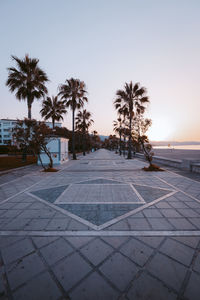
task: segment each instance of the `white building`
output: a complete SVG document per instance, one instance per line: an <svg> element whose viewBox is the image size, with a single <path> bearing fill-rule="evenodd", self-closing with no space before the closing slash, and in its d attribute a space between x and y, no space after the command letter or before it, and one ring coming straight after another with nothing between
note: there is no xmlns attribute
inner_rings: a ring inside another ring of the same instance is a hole
<svg viewBox="0 0 200 300"><path fill-rule="evenodd" d="M58 165L63 163L68 160L68 139L60 137L52 137L50 138L49 139L49 143L48 141L47 147L50 153L53 160L53 165ZM44 166L49 164L49 158L46 154L45 152L41 152L40 157ZM38 157L38 165L41 165L41 162Z"/></svg>
<svg viewBox="0 0 200 300"><path fill-rule="evenodd" d="M17 120L11 119L0 119L0 145L5 145L12 144L12 132L14 127L16 126ZM52 128L52 122L45 122L45 123L48 127ZM55 125L55 127L62 127L62 124L58 122L56 122Z"/></svg>

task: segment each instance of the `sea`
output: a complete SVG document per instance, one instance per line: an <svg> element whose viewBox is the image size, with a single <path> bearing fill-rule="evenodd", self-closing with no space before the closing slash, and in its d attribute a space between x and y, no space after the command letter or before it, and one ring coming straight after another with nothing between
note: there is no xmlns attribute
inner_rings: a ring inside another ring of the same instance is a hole
<svg viewBox="0 0 200 300"><path fill-rule="evenodd" d="M187 150L200 150L200 145L171 145L169 146L153 146L154 149L172 149Z"/></svg>

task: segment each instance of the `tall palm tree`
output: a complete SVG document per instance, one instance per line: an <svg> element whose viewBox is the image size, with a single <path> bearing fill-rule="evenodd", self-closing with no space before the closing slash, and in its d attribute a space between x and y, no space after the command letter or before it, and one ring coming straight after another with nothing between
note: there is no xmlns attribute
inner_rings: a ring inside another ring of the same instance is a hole
<svg viewBox="0 0 200 300"><path fill-rule="evenodd" d="M82 131L83 135L83 155L85 155L85 149L86 135L88 132L89 128L92 124L94 122L91 118L91 113L85 109L83 111L79 111L76 118L76 127L80 130Z"/></svg>
<svg viewBox="0 0 200 300"><path fill-rule="evenodd" d="M148 97L146 95L146 90L144 87L140 87L140 83L133 84L132 81L129 84L125 82L124 90L118 90L116 93L117 99L116 97L115 103L121 104L123 108L128 110L129 128L129 137L128 146L129 144L128 151L128 157L126 158L131 159L132 157L131 149L132 131L132 122L134 117L136 113L144 113L146 107L145 106L149 101Z"/></svg>
<svg viewBox="0 0 200 300"><path fill-rule="evenodd" d="M16 91L15 95L18 100L26 100L28 108L28 118L31 119L31 110L34 99L39 99L44 96L47 92L47 88L46 88L45 84L48 80L47 74L38 66L39 59L34 58L30 58L26 54L24 59L20 59L16 56L12 56L12 59L16 62L17 66L16 68L12 67L7 69L9 73L7 78L6 84L11 92Z"/></svg>
<svg viewBox="0 0 200 300"><path fill-rule="evenodd" d="M65 84L60 85L59 90L59 94L61 97L61 99L65 100L66 107L70 107L72 111L72 145L73 159L76 159L75 146L75 113L76 109L81 109L79 108L83 107L85 102L88 102L88 98L84 95L87 93L85 89L86 87L84 82L77 79L72 78L70 79L65 81Z"/></svg>
<svg viewBox="0 0 200 300"><path fill-rule="evenodd" d="M59 100L57 96L51 96L53 97L48 97L43 101L42 108L40 112L42 116L46 120L50 118L52 119L53 128L54 130L55 125L55 121L63 120L63 116L62 115L66 113L66 107L64 101L60 100Z"/></svg>

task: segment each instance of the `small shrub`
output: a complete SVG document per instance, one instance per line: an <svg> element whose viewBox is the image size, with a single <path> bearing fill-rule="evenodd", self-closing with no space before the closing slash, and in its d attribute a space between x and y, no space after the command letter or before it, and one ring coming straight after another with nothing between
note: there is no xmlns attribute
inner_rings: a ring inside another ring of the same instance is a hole
<svg viewBox="0 0 200 300"><path fill-rule="evenodd" d="M60 170L53 168L46 168L48 169L44 169L43 172L56 172Z"/></svg>
<svg viewBox="0 0 200 300"><path fill-rule="evenodd" d="M144 167L143 170L146 171L165 171L163 169L158 166L154 164L149 165L148 167Z"/></svg>

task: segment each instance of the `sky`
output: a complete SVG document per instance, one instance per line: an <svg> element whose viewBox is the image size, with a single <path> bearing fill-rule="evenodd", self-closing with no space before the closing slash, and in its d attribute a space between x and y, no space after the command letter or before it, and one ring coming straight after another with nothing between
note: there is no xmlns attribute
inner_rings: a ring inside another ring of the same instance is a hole
<svg viewBox="0 0 200 300"><path fill-rule="evenodd" d="M58 94L58 86L71 77L78 78L86 83L89 102L85 109L90 111L95 122L92 130L97 130L99 134L108 135L112 133L113 121L118 117L113 106L113 101L117 90L124 87L125 82L140 82L142 86L146 87L150 102L145 115L152 119L152 126L149 132L149 139L154 140L187 141L200 141L200 6L200 0L41 0L0 0L0 118L23 118L27 116L27 107L26 102L20 102L9 91L5 84L8 74L7 68L15 65L11 58L11 54L23 58L26 53L39 59L39 65L47 74L50 80L47 86L50 96ZM41 119L40 112L42 101L35 100L32 107L32 116L37 119ZM71 111L69 110L64 118L63 126L71 129Z"/></svg>

